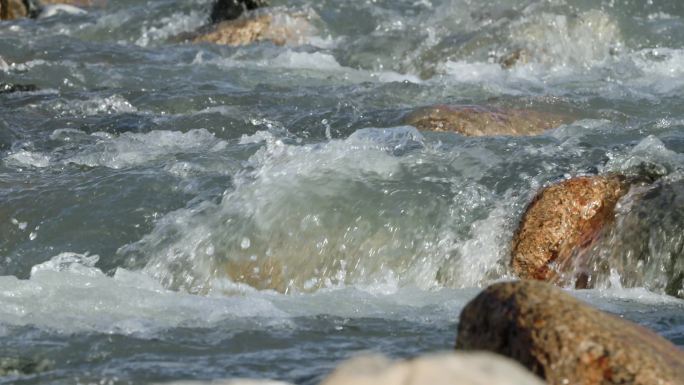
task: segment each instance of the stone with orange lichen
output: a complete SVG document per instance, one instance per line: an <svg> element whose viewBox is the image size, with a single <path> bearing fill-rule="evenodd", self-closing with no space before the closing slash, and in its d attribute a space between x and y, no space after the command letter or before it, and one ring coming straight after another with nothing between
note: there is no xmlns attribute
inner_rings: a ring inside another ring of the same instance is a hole
<svg viewBox="0 0 684 385"><path fill-rule="evenodd" d="M512 268L520 278L553 281L559 277L563 270L573 263L572 259L574 255L594 242L606 224L614 220L614 210L617 202L628 190L620 176L585 176L572 178L550 186L539 192L525 212L513 240L512 251Z"/></svg>
<svg viewBox="0 0 684 385"><path fill-rule="evenodd" d="M420 109L408 115L404 122L421 130L443 132L456 132L466 136L497 136L502 135L515 136L538 135L549 129L553 128L570 121L567 116L545 112L521 109L504 109L471 105L438 105Z"/></svg>
<svg viewBox="0 0 684 385"><path fill-rule="evenodd" d="M487 288L465 307L460 316L456 349L488 351L504 355L517 361L542 378L550 385L603 385L620 384L643 385L684 385L684 353L670 342L647 329L593 308L549 284L536 281L521 281L495 284Z"/></svg>
<svg viewBox="0 0 684 385"><path fill-rule="evenodd" d="M233 46L238 46L265 41L269 41L277 45L298 44L304 41L314 30L306 15L300 14L279 14L251 12L240 18L221 22L216 24L192 39L193 43L210 43Z"/></svg>

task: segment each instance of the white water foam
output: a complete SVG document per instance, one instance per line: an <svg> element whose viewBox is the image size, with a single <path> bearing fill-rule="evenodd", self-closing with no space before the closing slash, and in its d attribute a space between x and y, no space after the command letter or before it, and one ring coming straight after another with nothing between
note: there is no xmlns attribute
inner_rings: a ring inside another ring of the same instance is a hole
<svg viewBox="0 0 684 385"><path fill-rule="evenodd" d="M176 153L216 152L225 149L227 144L204 129L195 129L187 132L157 130L142 134L126 132L118 136L101 132L90 135L91 140L95 140L94 144L87 146L79 153L62 160L63 163L73 163L92 167L101 166L117 169L146 163L165 158L174 159Z"/></svg>
<svg viewBox="0 0 684 385"><path fill-rule="evenodd" d="M27 167L44 168L49 166L50 162L50 156L42 153L29 151L25 150L18 150L20 151L11 152L7 155L4 161L10 165L17 167Z"/></svg>
<svg viewBox="0 0 684 385"><path fill-rule="evenodd" d="M142 28L141 35L134 43L140 46L146 47L153 43L161 41L163 42L170 37L179 35L184 32L190 32L196 30L203 25L207 23L207 14L202 12L193 11L188 14L177 12L168 17L164 17L157 21L152 22L152 26L147 20Z"/></svg>
<svg viewBox="0 0 684 385"><path fill-rule="evenodd" d="M108 115L126 113L134 113L138 111L130 102L123 97L115 94L105 98L99 97L94 97L88 100L70 101L58 101L51 104L52 109L63 115L78 115L82 116L103 115Z"/></svg>

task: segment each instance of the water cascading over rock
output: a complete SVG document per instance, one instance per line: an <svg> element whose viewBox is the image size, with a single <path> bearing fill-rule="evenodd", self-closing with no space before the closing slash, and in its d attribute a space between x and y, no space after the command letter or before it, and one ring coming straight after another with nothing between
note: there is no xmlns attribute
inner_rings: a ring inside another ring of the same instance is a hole
<svg viewBox="0 0 684 385"><path fill-rule="evenodd" d="M522 278L554 281L558 279L561 272L567 269L573 262L572 258L583 249L591 245L597 238L606 224L614 219L614 210L619 198L625 194L627 189L622 178L616 175L610 176L587 176L572 178L550 186L538 193L524 214L513 240L511 265L516 274Z"/></svg>
<svg viewBox="0 0 684 385"><path fill-rule="evenodd" d="M210 25L204 27L188 38L194 43L210 43L233 46L239 46L264 41L268 41L277 45L292 44L297 44L313 33L315 29L310 21L311 15L304 12L292 12L278 8L269 9L270 2L264 0L218 0L213 6L210 17Z"/></svg>
<svg viewBox="0 0 684 385"><path fill-rule="evenodd" d="M538 135L547 130L569 122L570 118L564 115L524 109L508 109L471 105L437 105L419 109L409 114L405 119L406 124L412 125L421 130L443 132L455 132L467 136L517 136Z"/></svg>

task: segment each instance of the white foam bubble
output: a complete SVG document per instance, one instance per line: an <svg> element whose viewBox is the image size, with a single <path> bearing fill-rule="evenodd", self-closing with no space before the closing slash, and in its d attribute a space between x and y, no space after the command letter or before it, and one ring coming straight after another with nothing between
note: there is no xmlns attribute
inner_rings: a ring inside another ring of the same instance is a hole
<svg viewBox="0 0 684 385"><path fill-rule="evenodd" d="M165 40L170 37L178 35L184 32L190 32L197 29L206 23L207 18L205 13L193 11L188 14L177 12L168 17L164 17L155 21L146 21L142 29L141 36L135 42L135 44L145 47L152 43Z"/></svg>
<svg viewBox="0 0 684 385"><path fill-rule="evenodd" d="M53 104L52 108L62 114L69 115L76 115L87 116L109 114L134 113L138 111L130 102L123 97L115 94L104 98L100 97L96 97L86 100L59 101Z"/></svg>
<svg viewBox="0 0 684 385"><path fill-rule="evenodd" d="M42 153L29 151L25 150L19 150L8 154L5 159L5 162L16 167L27 167L44 168L49 166L50 162L50 156Z"/></svg>
<svg viewBox="0 0 684 385"><path fill-rule="evenodd" d="M146 133L124 133L118 136L104 133L94 133L90 136L96 140L94 144L86 147L79 153L63 160L64 163L74 163L93 167L102 166L116 169L138 165L164 158L169 158L173 159L176 153L199 152L213 152L220 151L225 148L226 143L204 129L196 129L186 132L157 130Z"/></svg>

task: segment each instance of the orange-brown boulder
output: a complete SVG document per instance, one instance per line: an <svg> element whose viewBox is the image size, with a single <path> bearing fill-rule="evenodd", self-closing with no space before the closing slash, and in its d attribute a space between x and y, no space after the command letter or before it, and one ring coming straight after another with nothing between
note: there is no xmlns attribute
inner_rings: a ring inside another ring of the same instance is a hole
<svg viewBox="0 0 684 385"><path fill-rule="evenodd" d="M314 28L308 19L308 15L300 14L284 14L253 12L249 12L236 20L226 20L211 26L192 39L195 44L205 42L233 46L245 45L257 42L268 41L278 45L293 44L299 44L308 36L312 34Z"/></svg>
<svg viewBox="0 0 684 385"><path fill-rule="evenodd" d="M549 129L554 128L571 120L566 116L545 112L521 109L506 109L469 105L438 105L420 109L408 115L404 122L421 130L443 132L456 132L466 136L498 136L502 135L515 136L538 135Z"/></svg>
<svg viewBox="0 0 684 385"><path fill-rule="evenodd" d="M684 385L684 352L665 339L642 327L593 308L549 284L536 281L521 281L495 284L487 288L464 308L460 317L456 348L464 350L483 350L498 353L513 359L544 379L551 385L603 385L620 384L643 385Z"/></svg>
<svg viewBox="0 0 684 385"><path fill-rule="evenodd" d="M593 244L607 224L613 221L616 202L626 193L628 188L620 176L582 176L569 179L545 188L537 195L526 209L512 243L512 268L520 278L553 281L561 278L562 274L574 264L573 257Z"/></svg>
<svg viewBox="0 0 684 385"><path fill-rule="evenodd" d="M28 13L26 8L22 0L0 0L0 20L11 20L19 18L27 17Z"/></svg>

